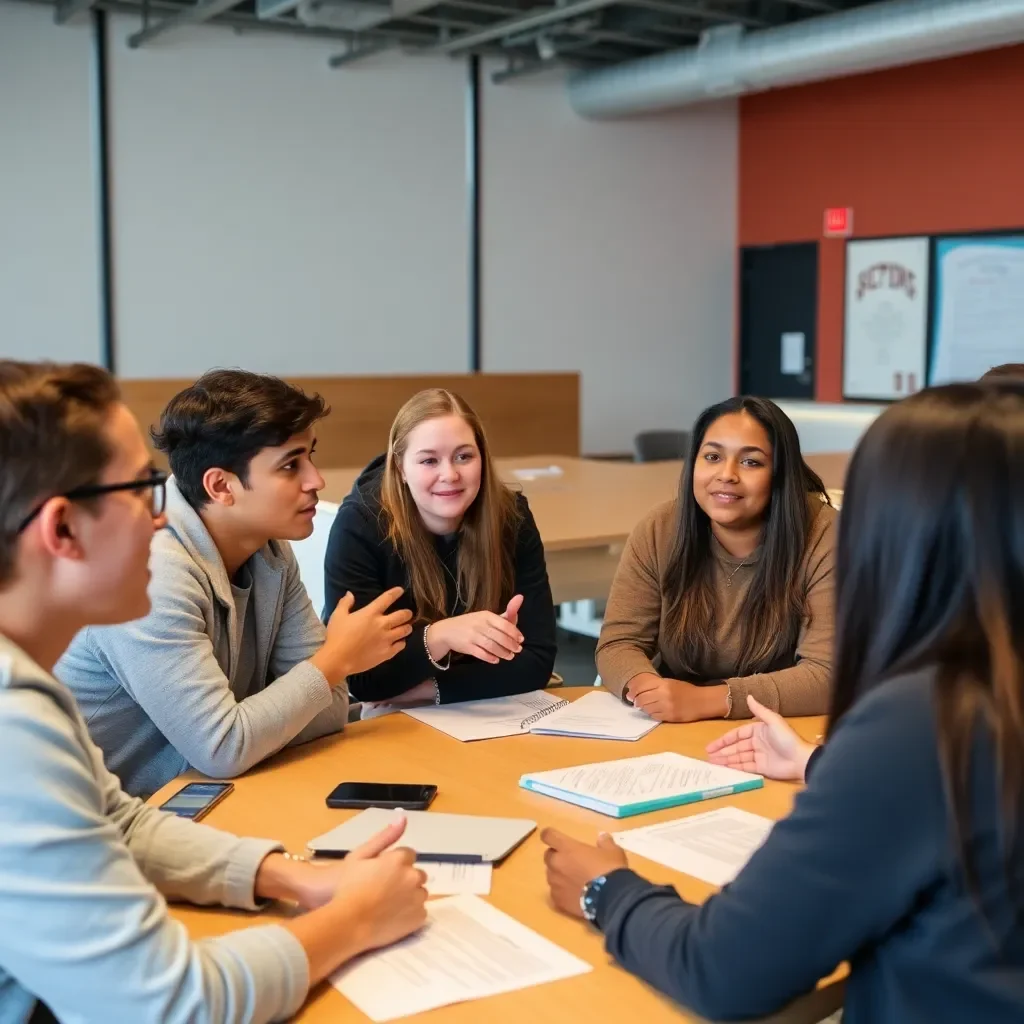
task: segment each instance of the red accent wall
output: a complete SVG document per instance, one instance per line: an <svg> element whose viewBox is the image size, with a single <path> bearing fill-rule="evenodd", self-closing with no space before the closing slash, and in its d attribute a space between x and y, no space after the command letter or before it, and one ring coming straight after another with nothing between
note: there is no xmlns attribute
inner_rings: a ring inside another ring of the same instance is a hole
<svg viewBox="0 0 1024 1024"><path fill-rule="evenodd" d="M844 241L822 238L824 209L833 206L854 207L853 236L949 232L1024 227L1024 45L973 55L743 97L740 104L739 180L739 245L756 245L819 239L819 296L816 397L824 402L841 400L844 269Z"/></svg>

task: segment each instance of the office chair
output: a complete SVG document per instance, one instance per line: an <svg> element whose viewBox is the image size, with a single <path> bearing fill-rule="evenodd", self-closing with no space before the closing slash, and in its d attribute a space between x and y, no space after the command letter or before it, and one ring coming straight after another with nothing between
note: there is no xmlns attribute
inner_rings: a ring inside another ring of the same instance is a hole
<svg viewBox="0 0 1024 1024"><path fill-rule="evenodd" d="M689 448L690 436L689 431L669 430L654 430L638 433L634 439L634 461L641 462L669 461L685 458Z"/></svg>

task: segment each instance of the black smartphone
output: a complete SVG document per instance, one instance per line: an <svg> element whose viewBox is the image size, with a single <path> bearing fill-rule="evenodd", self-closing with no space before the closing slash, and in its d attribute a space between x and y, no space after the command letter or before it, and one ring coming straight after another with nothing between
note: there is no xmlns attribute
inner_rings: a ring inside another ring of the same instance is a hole
<svg viewBox="0 0 1024 1024"><path fill-rule="evenodd" d="M160 809L197 822L233 790L235 784L228 782L213 782L207 783L193 782L188 784L160 805Z"/></svg>
<svg viewBox="0 0 1024 1024"><path fill-rule="evenodd" d="M426 810L437 794L437 785L376 783L366 782L342 782L328 796L326 802L328 807L336 809L399 808L410 810Z"/></svg>

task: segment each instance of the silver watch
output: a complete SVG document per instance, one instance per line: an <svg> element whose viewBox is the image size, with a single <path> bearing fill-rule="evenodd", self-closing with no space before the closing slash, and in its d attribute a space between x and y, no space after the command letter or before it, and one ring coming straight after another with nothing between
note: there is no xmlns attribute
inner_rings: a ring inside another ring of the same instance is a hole
<svg viewBox="0 0 1024 1024"><path fill-rule="evenodd" d="M586 883L581 891L580 904L581 911L585 919L592 924L596 922L598 902L601 891L607 881L607 875L602 875Z"/></svg>

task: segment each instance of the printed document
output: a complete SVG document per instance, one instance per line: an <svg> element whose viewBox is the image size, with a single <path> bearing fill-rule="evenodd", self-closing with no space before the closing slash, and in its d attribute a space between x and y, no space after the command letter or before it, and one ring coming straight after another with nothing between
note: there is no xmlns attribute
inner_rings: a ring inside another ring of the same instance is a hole
<svg viewBox="0 0 1024 1024"><path fill-rule="evenodd" d="M593 968L476 896L462 895L427 903L428 922L421 931L394 946L369 954L344 967L331 978L331 983L365 1015L380 1023L460 1002L500 994L580 975Z"/></svg>
<svg viewBox="0 0 1024 1024"><path fill-rule="evenodd" d="M623 849L712 884L720 886L732 881L754 853L766 840L774 824L773 820L733 807L719 809L636 829L615 833L614 838Z"/></svg>

